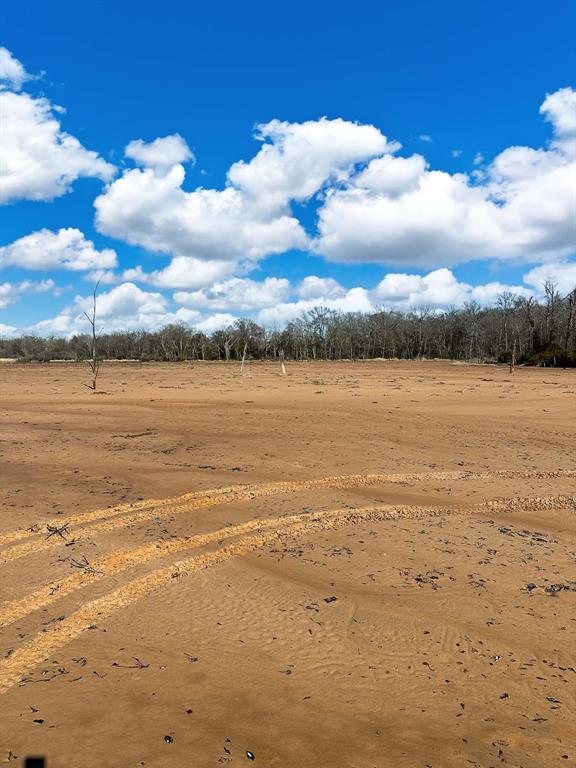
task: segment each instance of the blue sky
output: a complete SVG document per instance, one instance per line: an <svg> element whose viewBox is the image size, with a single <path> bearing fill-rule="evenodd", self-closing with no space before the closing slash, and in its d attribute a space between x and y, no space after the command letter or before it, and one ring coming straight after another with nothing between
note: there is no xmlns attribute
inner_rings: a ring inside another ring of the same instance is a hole
<svg viewBox="0 0 576 768"><path fill-rule="evenodd" d="M94 280L102 275L102 324L106 327L154 327L177 320L209 329L247 313L268 324L281 324L315 303L349 311L429 305L441 308L473 299L489 304L503 288L534 294L547 276L564 291L576 281L574 258L574 95L576 6L570 2L357 2L352 4L320 2L200 4L90 1L68 2L23 0L3 8L0 41L4 49L4 129L0 134L0 151L9 168L0 190L0 331L73 332ZM81 151L62 149L62 131L78 140ZM177 137L167 142L149 146L156 138ZM199 186L217 194L197 195Z"/></svg>

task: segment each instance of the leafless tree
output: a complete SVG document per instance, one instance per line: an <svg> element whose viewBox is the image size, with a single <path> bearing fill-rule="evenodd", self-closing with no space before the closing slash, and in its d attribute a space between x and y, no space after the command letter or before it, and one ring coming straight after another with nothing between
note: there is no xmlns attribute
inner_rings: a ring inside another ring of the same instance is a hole
<svg viewBox="0 0 576 768"><path fill-rule="evenodd" d="M242 355L240 371L241 375L243 375L245 362L246 358L246 354L248 347L248 342L246 342L245 341Z"/></svg>
<svg viewBox="0 0 576 768"><path fill-rule="evenodd" d="M516 296L509 291L505 291L497 296L497 306L500 310L502 319L503 331L504 351L508 353L510 346L510 318L513 313L515 304Z"/></svg>
<svg viewBox="0 0 576 768"><path fill-rule="evenodd" d="M99 279L95 286L93 293L92 311L90 315L84 310L84 314L91 328L91 356L89 361L89 365L91 376L91 383L84 385L96 392L97 384L97 380L100 367L100 363L97 352L97 337L98 335L96 327L97 315L97 293L100 283Z"/></svg>
<svg viewBox="0 0 576 768"><path fill-rule="evenodd" d="M574 319L576 304L576 287L563 299L568 302L569 309L566 324L564 342L564 348L567 349L569 348L572 335L572 331L574 323Z"/></svg>
<svg viewBox="0 0 576 768"><path fill-rule="evenodd" d="M510 373L513 373L515 369L516 357L516 339L514 339L511 353L510 357L509 370Z"/></svg>

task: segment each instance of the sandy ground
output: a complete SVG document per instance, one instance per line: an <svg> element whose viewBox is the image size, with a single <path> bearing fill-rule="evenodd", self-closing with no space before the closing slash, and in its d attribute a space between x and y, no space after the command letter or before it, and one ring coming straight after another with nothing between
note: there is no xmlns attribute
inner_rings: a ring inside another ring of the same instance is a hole
<svg viewBox="0 0 576 768"><path fill-rule="evenodd" d="M80 385L86 370L73 365L0 365L0 760L19 767L27 754L46 754L49 768L106 768L240 765L316 768L462 768L576 766L576 371L559 371L425 363L289 364L286 378L272 365L250 364L243 378L237 366L105 364L98 395Z"/></svg>

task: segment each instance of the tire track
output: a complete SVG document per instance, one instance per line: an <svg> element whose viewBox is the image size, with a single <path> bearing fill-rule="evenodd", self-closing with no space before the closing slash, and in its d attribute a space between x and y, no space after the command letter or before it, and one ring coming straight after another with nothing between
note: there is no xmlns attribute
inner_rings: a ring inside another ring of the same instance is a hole
<svg viewBox="0 0 576 768"><path fill-rule="evenodd" d="M302 518L306 513L295 515L288 515L279 518L252 520L240 525L225 527L209 533L162 542L153 542L139 547L117 550L90 564L89 568L65 578L46 585L29 594L25 598L0 604L0 627L4 627L30 613L53 603L76 590L88 585L102 580L111 575L116 574L150 561L185 550L198 548L246 533L290 524Z"/></svg>
<svg viewBox="0 0 576 768"><path fill-rule="evenodd" d="M260 531L242 538L213 552L188 557L133 580L105 595L89 602L57 624L53 624L18 647L11 655L0 662L0 695L22 680L23 676L45 660L51 653L79 636L86 630L120 610L181 578L251 552L283 538L315 533L362 522L407 518L412 519L450 514L493 512L498 511L532 511L573 507L576 500L573 496L554 496L500 499L469 506L438 507L392 506L337 510L294 516L297 520L282 526L278 530ZM277 518L269 524L278 523L288 518ZM260 521L250 521L244 525L256 524Z"/></svg>
<svg viewBox="0 0 576 768"><path fill-rule="evenodd" d="M576 470L559 470L545 471L523 470L504 470L488 472L478 472L459 470L448 470L435 472L352 475L339 475L301 481L285 481L257 484L230 486L186 493L180 496L161 499L149 499L138 502L133 502L57 518L51 518L39 521L27 529L21 529L0 535L0 548L22 539L50 533L48 527L56 522L61 526L82 525L126 514L135 513L153 508L160 509L164 507L209 500L216 504L220 498L235 500L244 498L248 495L254 493L265 495L276 492L284 492L330 488L349 488L376 485L385 483L400 484L410 482L441 481L450 481L498 478L503 479L546 479L576 477Z"/></svg>
<svg viewBox="0 0 576 768"><path fill-rule="evenodd" d="M68 516L42 520L27 528L0 534L0 547L7 545L19 540L49 533L49 527L57 522L60 526L83 525L126 514L131 514L152 509L162 510L166 505L171 507L181 504L190 504L207 502L215 504L228 501L242 500L255 494L265 495L276 492L280 493L298 490L311 490L324 487L353 487L364 484L368 485L375 484L379 478L390 478L389 482L402 482L404 478L411 479L417 476L401 475L342 475L304 481L284 481L268 483L230 486L186 493L180 496L163 499L149 499L139 502L123 504Z"/></svg>
<svg viewBox="0 0 576 768"><path fill-rule="evenodd" d="M123 515L130 515L151 509L161 510L165 507L198 503L203 506L204 502L214 505L253 497L254 494L263 495L302 490L312 490L322 488L343 488L377 484L381 480L396 483L428 479L428 475L434 475L434 479L457 479L465 473L443 473L425 473L418 475L350 475L334 476L304 481L284 481L268 483L230 486L186 493L177 497L170 497L166 499L150 499L139 502L122 504L89 512L39 521L29 528L8 532L0 536L0 547L8 545L23 539L44 535L50 532L48 526L52 526L57 522L59 526L84 525Z"/></svg>
<svg viewBox="0 0 576 768"><path fill-rule="evenodd" d="M149 519L184 513L221 504L247 500L274 494L324 489L347 489L387 484L401 484L413 482L491 479L546 479L576 477L576 470L534 471L526 470L514 471L504 470L493 472L446 471L404 474L380 474L332 476L313 480L268 483L257 485L235 486L190 493L158 502L151 500L134 505L121 505L88 513L43 521L35 525L45 529L35 530L28 529L10 532L0 538L0 545L12 545L1 553L3 564L27 555L42 551L62 544L62 540L49 529L56 521L60 528L77 523L81 526L90 524L85 532L83 527L73 532L76 541ZM13 543L25 539L21 544Z"/></svg>

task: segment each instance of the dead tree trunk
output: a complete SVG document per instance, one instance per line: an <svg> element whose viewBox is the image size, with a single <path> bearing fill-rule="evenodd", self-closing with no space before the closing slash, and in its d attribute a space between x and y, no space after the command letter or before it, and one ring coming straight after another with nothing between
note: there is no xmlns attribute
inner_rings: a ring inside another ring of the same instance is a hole
<svg viewBox="0 0 576 768"><path fill-rule="evenodd" d="M568 296L569 307L564 344L565 349L567 352L570 344L572 327L574 315L574 311L576 304L576 287Z"/></svg>
<svg viewBox="0 0 576 768"><path fill-rule="evenodd" d="M98 280L93 292L93 297L92 312L90 316L86 311L84 313L91 327L91 358L89 362L91 377L91 382L85 386L96 392L98 372L99 374L100 362L97 353L97 333L96 329L97 307L97 292L100 282Z"/></svg>
<svg viewBox="0 0 576 768"><path fill-rule="evenodd" d="M513 347L511 352L510 363L509 372L512 373L514 372L516 359L516 340L514 340L513 345Z"/></svg>

